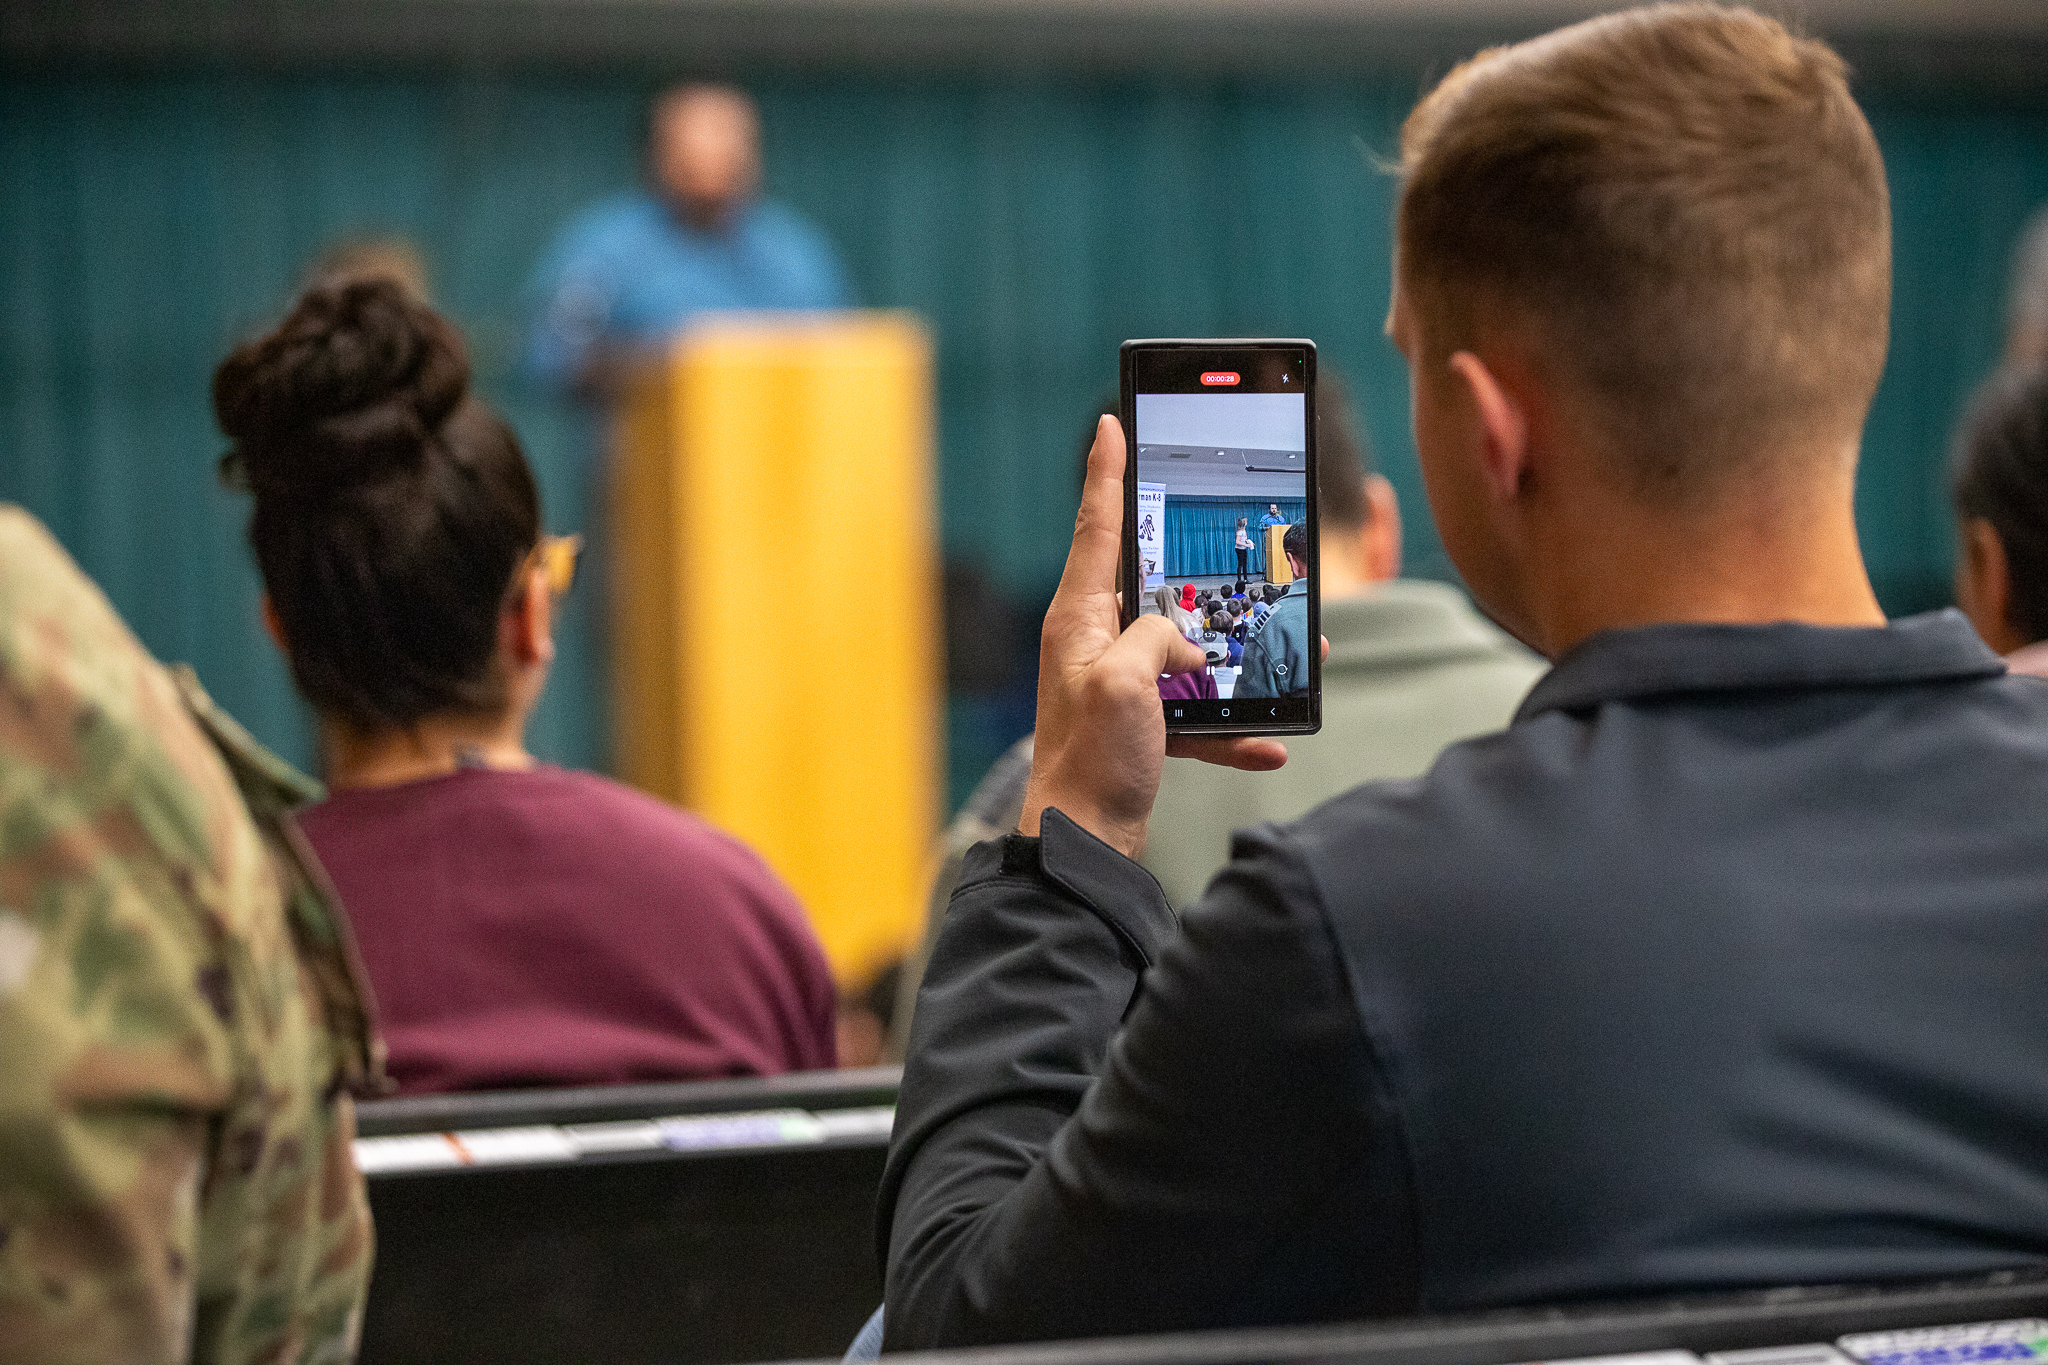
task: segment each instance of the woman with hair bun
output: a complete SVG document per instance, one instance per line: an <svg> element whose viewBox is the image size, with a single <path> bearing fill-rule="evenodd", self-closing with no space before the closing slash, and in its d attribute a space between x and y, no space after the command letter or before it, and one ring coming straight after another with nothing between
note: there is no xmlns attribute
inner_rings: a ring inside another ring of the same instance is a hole
<svg viewBox="0 0 2048 1365"><path fill-rule="evenodd" d="M233 444L222 477L253 495L249 535L265 587L264 618L318 720L331 794L300 821L352 915L390 1049L389 1071L406 1093L777 1073L834 1064L834 987L814 934L789 890L746 846L692 817L601 777L536 763L522 739L553 658L552 611L574 572L574 541L542 535L538 489L510 427L469 392L469 361L454 327L396 284L367 277L315 286L273 331L234 350L213 377L214 412Z"/></svg>

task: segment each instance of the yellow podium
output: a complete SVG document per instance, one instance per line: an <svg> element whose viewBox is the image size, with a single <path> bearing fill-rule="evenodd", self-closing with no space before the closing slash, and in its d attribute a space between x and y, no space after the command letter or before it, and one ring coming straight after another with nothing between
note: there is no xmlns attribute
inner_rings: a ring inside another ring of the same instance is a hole
<svg viewBox="0 0 2048 1365"><path fill-rule="evenodd" d="M1266 580L1279 585L1291 584L1294 580L1294 575L1284 550L1284 535L1291 528L1287 525L1274 525L1264 529L1266 556Z"/></svg>
<svg viewBox="0 0 2048 1365"><path fill-rule="evenodd" d="M840 981L854 984L906 949L919 932L936 817L941 719L931 342L914 318L892 313L714 316L693 329L627 392L619 417L611 484L614 768L623 780L692 810L751 844L802 898Z"/></svg>

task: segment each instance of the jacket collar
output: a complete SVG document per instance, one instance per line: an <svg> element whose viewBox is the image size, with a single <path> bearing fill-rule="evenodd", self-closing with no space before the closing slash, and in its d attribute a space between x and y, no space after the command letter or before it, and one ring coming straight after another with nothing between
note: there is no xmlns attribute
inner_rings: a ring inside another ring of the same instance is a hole
<svg viewBox="0 0 2048 1365"><path fill-rule="evenodd" d="M1517 723L1547 711L1579 710L1607 702L1677 694L1755 690L1825 689L1995 677L2006 671L2004 663L1981 642L1960 612L1949 609L1894 621L1883 627L1823 627L1790 622L1763 625L1663 624L1600 633L1570 650L1532 690L1513 718Z"/></svg>

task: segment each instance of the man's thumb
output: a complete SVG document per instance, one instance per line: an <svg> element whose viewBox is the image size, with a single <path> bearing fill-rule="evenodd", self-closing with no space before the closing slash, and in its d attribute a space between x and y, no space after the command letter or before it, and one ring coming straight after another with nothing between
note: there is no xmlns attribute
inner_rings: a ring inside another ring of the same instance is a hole
<svg viewBox="0 0 2048 1365"><path fill-rule="evenodd" d="M1120 635L1111 650L1131 662L1123 666L1140 667L1133 655L1142 659L1151 676L1168 673L1183 673L1204 665L1206 658L1202 651L1191 643L1162 616L1143 615Z"/></svg>
<svg viewBox="0 0 2048 1365"><path fill-rule="evenodd" d="M1207 658L1205 650L1175 631L1168 647L1166 666L1160 671L1170 674L1187 673L1206 666Z"/></svg>

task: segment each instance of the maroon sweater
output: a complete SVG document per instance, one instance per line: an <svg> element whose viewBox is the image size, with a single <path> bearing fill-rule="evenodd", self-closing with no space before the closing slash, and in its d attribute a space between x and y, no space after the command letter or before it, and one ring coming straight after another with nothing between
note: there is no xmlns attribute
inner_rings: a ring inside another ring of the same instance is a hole
<svg viewBox="0 0 2048 1365"><path fill-rule="evenodd" d="M347 907L378 1004L392 1075L403 1093L704 1078L831 1067L835 1062L833 982L814 934L788 887L740 842L645 795L596 776L544 766L524 773L476 769L397 786L340 791L302 813L301 823Z"/></svg>

